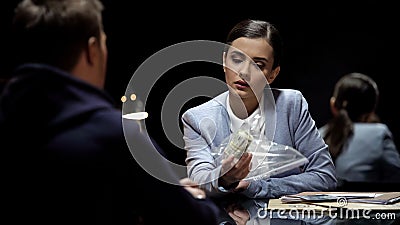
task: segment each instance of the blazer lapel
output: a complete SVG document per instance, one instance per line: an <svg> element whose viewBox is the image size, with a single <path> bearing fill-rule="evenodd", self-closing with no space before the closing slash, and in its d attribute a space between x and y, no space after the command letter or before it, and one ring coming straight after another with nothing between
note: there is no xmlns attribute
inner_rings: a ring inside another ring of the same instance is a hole
<svg viewBox="0 0 400 225"><path fill-rule="evenodd" d="M263 111L265 118L265 130L264 132L266 136L267 140L273 141L274 139L274 135L275 135L277 115L276 110L276 104L275 106L276 101L271 88L265 88L264 91L264 113Z"/></svg>

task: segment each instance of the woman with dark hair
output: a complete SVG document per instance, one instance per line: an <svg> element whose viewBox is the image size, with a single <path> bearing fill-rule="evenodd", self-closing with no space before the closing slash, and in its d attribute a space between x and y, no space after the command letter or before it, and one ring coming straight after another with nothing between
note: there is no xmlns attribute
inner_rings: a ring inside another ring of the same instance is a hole
<svg viewBox="0 0 400 225"><path fill-rule="evenodd" d="M344 76L336 83L333 94L330 100L331 111L334 117L327 124L319 129L329 148L330 153L336 166L337 177L341 186L343 181L356 182L400 181L400 157L393 140L391 132L386 125L380 122L379 118L375 112L378 103L379 95L379 91L376 82L365 74L357 73L351 73Z"/></svg>
<svg viewBox="0 0 400 225"><path fill-rule="evenodd" d="M236 192L252 198L275 198L283 195L298 193L304 191L323 191L334 190L336 186L335 170L327 146L319 133L314 121L309 113L307 102L299 90L270 88L269 84L273 82L279 73L282 53L282 41L278 31L270 22L255 20L244 20L235 25L229 33L226 42L226 47L223 54L223 67L225 74L225 80L229 90L202 104L187 110L182 116L184 131L185 150L187 150L188 175L202 187L211 192L220 193ZM236 164L233 157L228 157L218 165L212 153L214 147L218 146L229 136L240 129L244 123L252 124L250 130L261 137L277 143L295 148L309 160L306 164L283 173L259 180L245 179L249 172L253 156L252 153L243 153Z"/></svg>

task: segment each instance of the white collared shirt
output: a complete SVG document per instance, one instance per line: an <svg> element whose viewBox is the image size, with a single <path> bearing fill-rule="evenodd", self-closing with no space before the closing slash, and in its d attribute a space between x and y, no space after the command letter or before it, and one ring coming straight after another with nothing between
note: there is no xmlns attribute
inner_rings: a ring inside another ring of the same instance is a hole
<svg viewBox="0 0 400 225"><path fill-rule="evenodd" d="M264 96L262 95L259 103L259 107L257 107L255 111L245 119L241 119L236 116L233 112L229 102L229 94L228 94L226 102L227 107L227 111L230 118L230 128L231 132L235 132L236 131L246 122L250 124L251 126L251 130L256 133L260 134L264 133L265 127L265 119L263 111L262 112L263 106Z"/></svg>

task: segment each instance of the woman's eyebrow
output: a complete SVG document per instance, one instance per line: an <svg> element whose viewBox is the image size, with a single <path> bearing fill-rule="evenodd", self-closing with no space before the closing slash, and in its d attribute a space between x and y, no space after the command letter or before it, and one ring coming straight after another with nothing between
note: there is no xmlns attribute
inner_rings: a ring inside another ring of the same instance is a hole
<svg viewBox="0 0 400 225"><path fill-rule="evenodd" d="M268 62L270 61L266 58L262 57L254 57L253 60L256 61L256 60L260 61L264 61Z"/></svg>
<svg viewBox="0 0 400 225"><path fill-rule="evenodd" d="M235 50L230 53L232 54L239 55L239 56L247 58L247 55L246 55L242 52Z"/></svg>
<svg viewBox="0 0 400 225"><path fill-rule="evenodd" d="M237 50L234 50L230 53L232 54L239 55L241 57L248 58L248 56L242 52ZM270 61L266 58L262 57L256 57L252 58L253 61L257 61L256 60L260 61L264 61L268 62Z"/></svg>

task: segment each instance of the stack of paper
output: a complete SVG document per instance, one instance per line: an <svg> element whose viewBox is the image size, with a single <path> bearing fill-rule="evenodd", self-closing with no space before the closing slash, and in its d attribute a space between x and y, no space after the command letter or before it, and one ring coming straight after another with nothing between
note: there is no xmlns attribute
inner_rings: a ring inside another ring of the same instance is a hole
<svg viewBox="0 0 400 225"><path fill-rule="evenodd" d="M342 198L346 199L346 200L350 201L354 199L363 200L369 200L374 199L383 194L373 193L360 193L340 192L303 192L298 194L292 195L287 195L280 198L281 202L286 203L290 203L311 202L322 202L337 201Z"/></svg>
<svg viewBox="0 0 400 225"><path fill-rule="evenodd" d="M369 203L374 204L382 204L386 205L390 204L394 204L398 202L400 202L400 192L387 192L385 193L379 194L375 197L374 198L362 199L364 198L349 199L348 202Z"/></svg>
<svg viewBox="0 0 400 225"><path fill-rule="evenodd" d="M358 203L381 204L386 204L384 205L393 204L400 202L400 192L381 192L377 193L357 192L302 192L302 193L291 195L282 196L280 199L282 203L290 203L313 202L326 202L337 201L340 199L344 199L348 202Z"/></svg>

